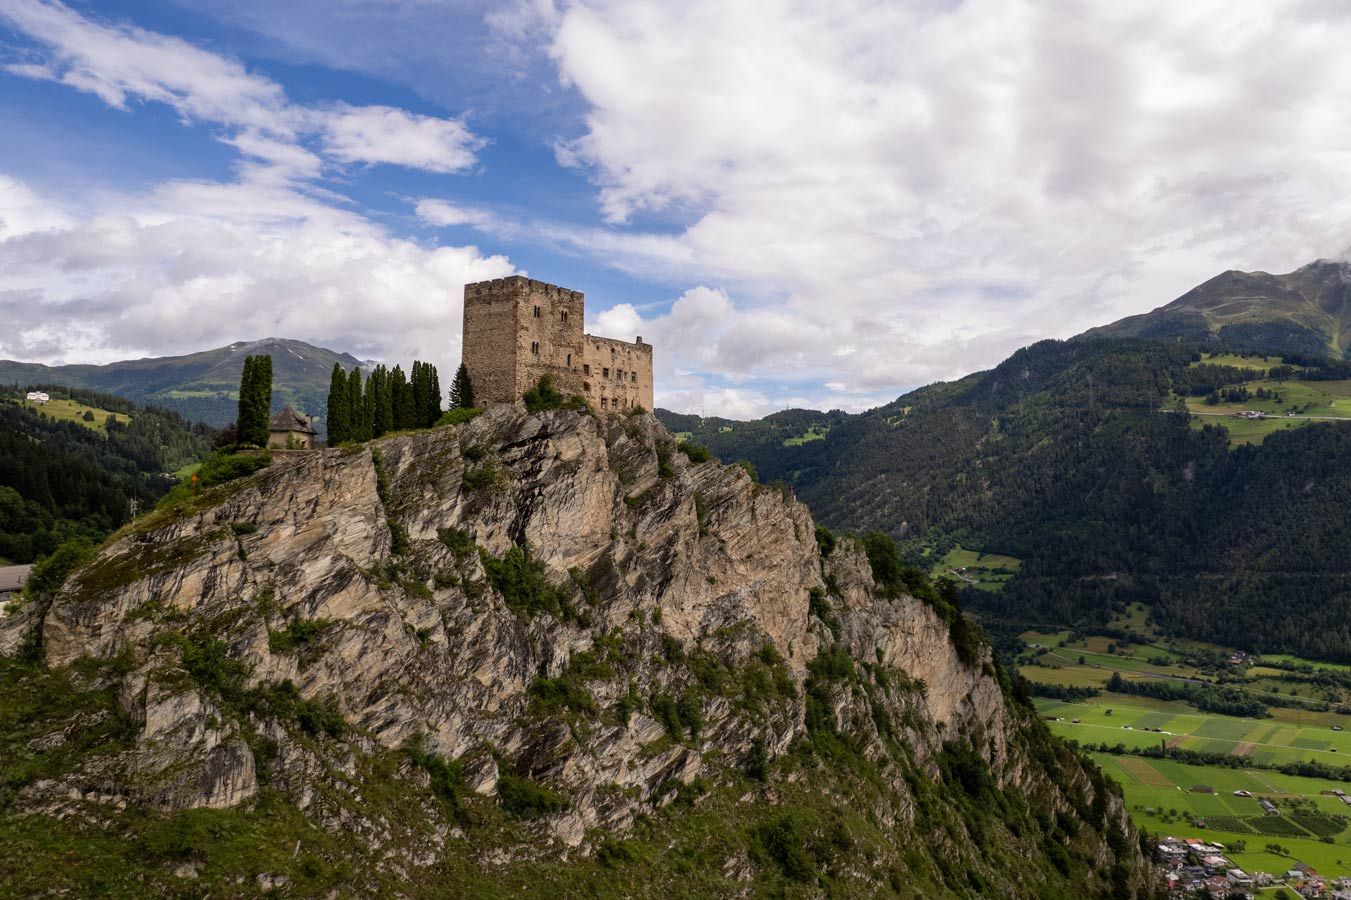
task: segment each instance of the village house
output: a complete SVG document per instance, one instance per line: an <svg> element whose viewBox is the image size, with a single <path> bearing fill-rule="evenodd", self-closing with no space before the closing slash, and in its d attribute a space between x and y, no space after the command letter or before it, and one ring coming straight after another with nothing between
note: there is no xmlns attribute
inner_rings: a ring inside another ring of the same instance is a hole
<svg viewBox="0 0 1351 900"><path fill-rule="evenodd" d="M314 449L316 432L313 427L312 418L297 412L288 405L269 419L268 428L268 447L282 449Z"/></svg>

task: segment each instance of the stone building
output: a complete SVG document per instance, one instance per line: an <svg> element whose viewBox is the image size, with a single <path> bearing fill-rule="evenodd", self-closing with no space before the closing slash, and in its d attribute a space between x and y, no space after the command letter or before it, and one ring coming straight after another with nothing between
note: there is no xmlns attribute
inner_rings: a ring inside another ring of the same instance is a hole
<svg viewBox="0 0 1351 900"><path fill-rule="evenodd" d="M317 432L314 428L311 417L298 413L289 405L270 417L268 425L268 447L283 449L313 449Z"/></svg>
<svg viewBox="0 0 1351 900"><path fill-rule="evenodd" d="M561 394L583 396L594 408L605 412L622 411L638 406L653 410L653 348L639 337L633 343L584 334L584 300L583 293L518 276L465 285L463 332L463 359L469 373L477 402L513 402L538 383L541 376L550 375Z"/></svg>

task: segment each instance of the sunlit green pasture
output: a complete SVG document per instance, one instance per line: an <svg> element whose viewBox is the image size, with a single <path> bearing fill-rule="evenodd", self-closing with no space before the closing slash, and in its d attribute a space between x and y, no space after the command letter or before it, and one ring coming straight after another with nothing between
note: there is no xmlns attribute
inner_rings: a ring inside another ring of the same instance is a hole
<svg viewBox="0 0 1351 900"><path fill-rule="evenodd" d="M1314 866L1323 876L1351 875L1351 826L1333 837L1333 843L1325 843L1290 820L1288 802L1295 797L1310 799L1319 813L1330 816L1346 815L1351 809L1335 798L1319 796L1321 791L1331 789L1351 790L1351 785L1263 771L1194 766L1170 761L1093 753L1093 760L1111 777L1122 785L1128 810L1137 825L1158 836L1197 837L1225 844L1232 861L1250 871L1284 872L1299 861ZM1282 809L1280 826L1301 837L1262 833L1258 828L1271 826L1258 804L1259 799L1269 799ZM1289 855L1280 856L1265 852L1265 845L1280 844ZM1215 794L1194 793L1189 789L1197 784L1212 787ZM1245 790L1255 795L1251 798L1234 797L1234 790ZM1246 843L1246 850L1236 851L1232 846L1236 840ZM1206 828L1193 823L1197 818L1206 822Z"/></svg>
<svg viewBox="0 0 1351 900"><path fill-rule="evenodd" d="M1241 356L1230 354L1212 354L1206 353L1199 362L1192 363L1191 366L1204 365L1229 366L1241 368L1256 369L1265 372L1269 372L1271 368L1284 364L1282 358L1273 356Z"/></svg>
<svg viewBox="0 0 1351 900"><path fill-rule="evenodd" d="M125 414L115 413L96 407L89 406L70 399L53 399L41 404L22 400L20 405L59 421L73 422L105 435L107 434L106 420L110 416L124 424L131 422L131 417ZM85 420L85 413L92 414L92 420Z"/></svg>
<svg viewBox="0 0 1351 900"><path fill-rule="evenodd" d="M1169 710L1139 703L1143 698L1117 694L1104 694L1079 704L1042 698L1036 700L1040 714L1061 719L1047 723L1054 734L1083 743L1123 744L1129 747L1157 746L1161 741L1182 750L1243 756L1265 764L1277 765L1300 761L1316 761L1331 765L1351 764L1351 732L1331 730L1326 724L1312 723L1296 724L1278 719L1247 719L1199 712L1179 703Z"/></svg>
<svg viewBox="0 0 1351 900"><path fill-rule="evenodd" d="M966 549L957 544L932 568L932 577L950 577L959 579L970 586L989 591L1000 591L1004 585L1021 568L1021 560L1009 556Z"/></svg>

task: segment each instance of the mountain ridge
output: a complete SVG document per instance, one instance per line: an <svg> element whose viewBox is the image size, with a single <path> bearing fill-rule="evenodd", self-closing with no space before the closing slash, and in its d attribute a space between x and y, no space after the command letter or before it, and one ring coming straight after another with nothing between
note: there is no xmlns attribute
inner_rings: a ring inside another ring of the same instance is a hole
<svg viewBox="0 0 1351 900"><path fill-rule="evenodd" d="M273 410L289 403L298 410L323 417L332 367L336 363L347 369L367 365L354 356L293 339L268 337L252 341L237 341L222 347L175 356L148 357L105 364L75 364L56 366L0 359L0 383L51 384L92 389L121 396L143 405L152 404L178 412L186 418L218 427L234 420L237 410L237 391L245 355L262 352L272 356L274 381Z"/></svg>
<svg viewBox="0 0 1351 900"><path fill-rule="evenodd" d="M1343 357L1351 351L1351 261L1319 259L1286 274L1229 270L1201 283L1173 301L1148 312L1084 331L1080 338L1137 337L1159 340L1185 340L1204 346L1209 344L1238 351L1264 354Z"/></svg>

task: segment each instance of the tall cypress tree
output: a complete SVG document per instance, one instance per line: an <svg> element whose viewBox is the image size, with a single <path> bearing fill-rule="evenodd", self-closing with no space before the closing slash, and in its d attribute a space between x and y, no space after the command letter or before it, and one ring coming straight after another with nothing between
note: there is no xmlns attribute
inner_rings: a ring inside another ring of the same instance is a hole
<svg viewBox="0 0 1351 900"><path fill-rule="evenodd" d="M256 359L255 405L256 411L256 440L250 442L266 447L268 441L268 423L273 390L272 359L270 355L258 355Z"/></svg>
<svg viewBox="0 0 1351 900"><path fill-rule="evenodd" d="M415 359L412 366L410 381L413 405L413 421L414 427L426 427L427 391L429 384L426 371L426 364Z"/></svg>
<svg viewBox="0 0 1351 900"><path fill-rule="evenodd" d="M327 442L331 447L352 439L349 417L350 406L347 394L348 384L347 377L340 363L335 363L332 371L327 409Z"/></svg>
<svg viewBox="0 0 1351 900"><path fill-rule="evenodd" d="M401 366L396 365L392 371L390 377L391 415L391 430L403 430L412 428L416 426L416 415L413 399L412 387L409 383Z"/></svg>
<svg viewBox="0 0 1351 900"><path fill-rule="evenodd" d="M427 386L425 390L426 404L426 411L424 415L425 426L430 427L436 424L442 415L441 402L441 390L437 370L435 366L429 363L424 365L424 370Z"/></svg>
<svg viewBox="0 0 1351 900"><path fill-rule="evenodd" d="M368 378L366 387L367 407L371 420L371 437L379 437L388 431L392 422L392 412L389 407L389 395L387 387L388 371L383 364L376 366Z"/></svg>
<svg viewBox="0 0 1351 900"><path fill-rule="evenodd" d="M358 441L369 440L370 436L365 411L361 373L359 367L354 367L349 376L347 386L348 418L351 440Z"/></svg>
<svg viewBox="0 0 1351 900"><path fill-rule="evenodd" d="M389 369L384 367L380 384L380 393L377 406L381 414L380 434L388 433L394 430L394 401L393 378Z"/></svg>
<svg viewBox="0 0 1351 900"><path fill-rule="evenodd" d="M475 406L472 383L466 365L461 363L456 373L450 393L451 408L467 408Z"/></svg>
<svg viewBox="0 0 1351 900"><path fill-rule="evenodd" d="M253 409L254 385L256 378L256 369L253 355L247 355L244 360L239 387L238 409L236 423L236 438L239 443L247 443L249 436L254 432L253 421L254 413Z"/></svg>
<svg viewBox="0 0 1351 900"><path fill-rule="evenodd" d="M266 446L268 438L268 421L272 390L272 376L271 357L266 355L250 356L245 358L240 384L237 426L238 443Z"/></svg>

